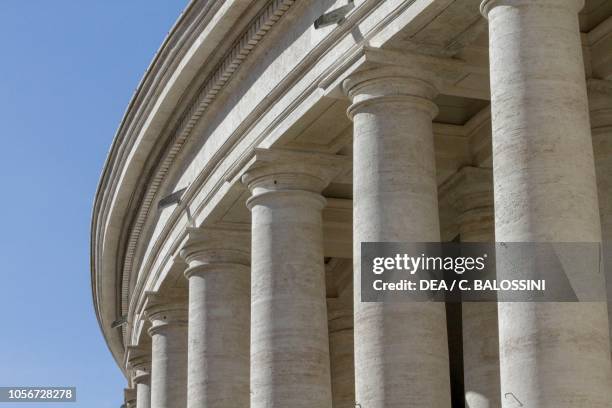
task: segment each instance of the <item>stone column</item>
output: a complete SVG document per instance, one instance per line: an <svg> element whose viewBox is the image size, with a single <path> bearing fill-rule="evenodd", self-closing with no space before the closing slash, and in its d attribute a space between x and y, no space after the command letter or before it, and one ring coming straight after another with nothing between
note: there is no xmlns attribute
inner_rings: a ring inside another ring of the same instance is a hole
<svg viewBox="0 0 612 408"><path fill-rule="evenodd" d="M130 346L128 349L129 355L128 359L129 365L133 373L132 381L136 390L136 408L151 408L151 389L150 385L151 365L151 345L148 343L142 346Z"/></svg>
<svg viewBox="0 0 612 408"><path fill-rule="evenodd" d="M612 271L608 269L612 266L612 210L612 81L607 81L592 79L588 82L589 103L594 154L597 179L598 193L602 230L602 237L604 244L607 268L606 273L608 289L612 287ZM608 307L609 321L612 321L612 299L608 297ZM610 326L611 349L612 347L612 323Z"/></svg>
<svg viewBox="0 0 612 408"><path fill-rule="evenodd" d="M151 408L185 408L187 392L187 306L184 299L174 297L167 299L158 295L149 295L149 299L146 312L152 326L149 331L152 341L151 399Z"/></svg>
<svg viewBox="0 0 612 408"><path fill-rule="evenodd" d="M133 378L136 388L137 393L136 402L137 400L136 408L151 408L151 398L150 375L150 367L148 370L144 369L136 369L136 372Z"/></svg>
<svg viewBox="0 0 612 408"><path fill-rule="evenodd" d="M496 408L501 406L499 366L499 346L497 308L497 302L464 302L461 306L462 310L463 340L464 382L466 408ZM495 242L494 229L493 182L491 169L471 167L464 167L440 189L449 195L458 215L457 222L461 242L476 242L491 243Z"/></svg>
<svg viewBox="0 0 612 408"><path fill-rule="evenodd" d="M188 378L188 396L187 407L192 408L210 407L221 408L249 407L250 313L250 248L248 232L224 230L213 228L202 228L188 230L188 241L181 254L189 266L185 273L189 281Z"/></svg>
<svg viewBox="0 0 612 408"><path fill-rule="evenodd" d="M321 193L333 175L330 169L337 160L334 156L325 156L260 150L257 154L258 165L242 177L252 194L247 204L252 213L251 346L251 408L331 408L330 368L322 232L322 210L326 202Z"/></svg>
<svg viewBox="0 0 612 408"><path fill-rule="evenodd" d="M367 408L397 408L401 407L446 408L450 406L449 370L445 308L443 303L414 302L410 303L361 303L360 272L360 242L436 242L440 240L436 175L433 140L432 121L438 110L432 101L438 92L427 69L410 69L378 68L354 74L344 82L344 87L353 103L348 112L354 123L353 183L354 281L355 315L354 319L355 345L356 402Z"/></svg>
<svg viewBox="0 0 612 408"><path fill-rule="evenodd" d="M125 389L124 390L124 406L127 408L136 408L136 390L132 388L127 388Z"/></svg>
<svg viewBox="0 0 612 408"><path fill-rule="evenodd" d="M331 298L327 300L329 320L329 334L330 360L333 408L355 408L354 348L353 327L353 316L351 299L345 300L341 298Z"/></svg>
<svg viewBox="0 0 612 408"><path fill-rule="evenodd" d="M593 154L578 14L585 0L490 0L482 2L482 12L489 20L495 212L495 231L497 242L601 242L601 234ZM564 408L580 406L596 408L610 407L611 372L607 314L605 302L586 303L499 303L501 388L504 407L515 406L517 398L526 406ZM603 288L603 277L594 270L583 270L580 276L569 277L596 288ZM510 278L502 265L496 270L500 279Z"/></svg>

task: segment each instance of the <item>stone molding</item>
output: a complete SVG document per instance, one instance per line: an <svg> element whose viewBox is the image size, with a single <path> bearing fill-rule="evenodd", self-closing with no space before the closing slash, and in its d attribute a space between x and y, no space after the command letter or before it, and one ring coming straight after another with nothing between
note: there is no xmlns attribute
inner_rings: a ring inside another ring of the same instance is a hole
<svg viewBox="0 0 612 408"><path fill-rule="evenodd" d="M351 161L342 156L320 153L303 152L277 149L258 149L254 151L254 158L243 171L241 179L253 194L257 195L260 189L274 191L299 190L320 193L335 177L351 167Z"/></svg>
<svg viewBox="0 0 612 408"><path fill-rule="evenodd" d="M120 364L120 352L124 352L126 327L116 330L108 331L107 327L110 321L122 315L120 299L121 294L106 293L100 280L110 281L113 286L120 288L120 265L104 266L103 261L107 251L112 259L123 258L125 249L107 250L105 244L107 232L103 230L114 210L113 201L116 191L119 187L118 178L124 169L129 151L135 144L139 132L137 128L142 127L152 107L152 101L159 96L159 91L170 79L178 63L188 51L187 45L192 41L200 28L209 24L224 2L220 0L212 0L204 2L197 0L191 0L179 17L153 58L130 101L123 119L116 133L101 176L95 199L92 220L92 237L91 241L92 263L92 287L94 294L94 306L99 323L115 359ZM129 213L133 211L130 204L120 210Z"/></svg>
<svg viewBox="0 0 612 408"><path fill-rule="evenodd" d="M130 147L133 143L135 138L134 132L139 132L139 127L146 118L141 117L146 113L147 106L144 108L136 107L130 108L130 116L135 112L140 119L137 121L127 115L122 125L122 129L118 134L116 139L121 141L121 147L118 151L116 146L120 143L115 143L107 166L113 169L106 169L99 189L95 212L101 213L101 219L112 211L117 211L130 213L126 216L127 221L124 223L128 225L123 233L124 236L115 237L114 232L111 239L117 239L121 240L120 249L122 253L125 247L130 249L125 253L113 254L112 251L106 251L111 254L94 255L94 259L104 257L108 258L112 256L117 259L123 260L127 259L125 254L131 254L132 259L138 255L136 251L140 246L140 237L131 241L134 245L128 245L123 242L130 240L129 234L133 233L140 236L141 233L146 226L147 217L140 218L146 222L137 224L133 221L137 219L140 212L140 207L144 208L151 207L153 201L141 199L144 193L137 191L138 197L132 197L130 207L126 209L120 204L118 209L113 208L109 209L108 197L112 198L116 188L117 179L114 175L106 174L111 172L116 173L117 169L121 171L124 165L125 158L129 152ZM324 40L314 48L313 52L308 55L296 68L293 73L283 80L282 86L274 90L273 94L278 96L284 94L290 87L291 81L297 81L301 75L309 70L324 55L333 47L337 45L341 39L350 35L350 26L359 24L364 20L375 14L374 11L384 3L373 1L365 1L358 5L347 17L346 21L340 25L338 29L326 34ZM162 160L174 147L171 136L163 135L163 149L160 150L160 166L150 169L149 174L151 178L145 180L141 183L143 188L147 188L156 173L159 170L167 173L169 169L161 166ZM120 279L123 275L123 281L122 286L124 293L121 294L121 309L117 313L127 311L133 304L128 305L128 288L135 286L128 281L133 278L133 273L125 268L122 275L120 270L116 274ZM105 327L102 328L106 335L114 355L118 356L121 351L120 347L125 347L124 344L120 344L121 336L117 333L109 333L105 331ZM273 105L266 102L265 106L258 107L245 121L246 123L239 132L256 122L258 117L266 111L267 107ZM383 22L389 22L401 17L408 6L407 3L395 9L390 10L388 14L383 17ZM92 240L94 249L94 253L101 251L96 241L102 242L109 239L105 238L103 233L99 229L100 221L97 222L94 215L94 225L97 229ZM145 90L140 90L138 94L147 92L145 102L138 102L137 106L145 104L150 107L153 106L155 96L152 92L157 88L150 86ZM235 168L240 169L251 155L250 149L258 144L252 144L250 148L245 151ZM138 297L138 303L142 303L143 283L136 282L136 293ZM372 36L375 33L380 33L385 30L385 24L377 24L372 27ZM182 34L180 40L177 38L173 39L179 42L183 42L184 38L194 37L193 28L189 27L188 34ZM322 78L328 76L327 72L336 71L337 62L330 67L325 68ZM174 128L179 116L172 116L168 121L168 127ZM193 184L199 185L209 172L205 170ZM315 92L319 87L320 81L316 80L308 92ZM179 113L190 100L180 101L179 107ZM272 19L275 23L280 17L281 10L272 16ZM192 18L191 3L186 12L190 20ZM191 197L192 189L186 195L187 201ZM286 118L290 111L283 112L282 118ZM170 222L176 221L177 217L173 214ZM112 294L104 294L105 298L113 298ZM102 198L104 190L111 191ZM306 98L306 94L301 94L299 99ZM277 124L281 119L276 119L272 123ZM104 313L109 314L109 309L99 313ZM175 59L180 60L181 55L177 55ZM162 78L161 82L166 83L167 79ZM183 25L186 24L182 21L176 25ZM133 265L128 262L129 267L133 269ZM211 2L209 4L216 4L222 2ZM177 31L175 27L172 36ZM135 129L128 129L128 125ZM167 129L162 131L167 134ZM120 264L117 269L122 269ZM94 266L94 277L95 273L96 266ZM288 3L282 3L289 7ZM126 270L130 276L126 276ZM183 47L180 44L176 47ZM180 28L185 30L185 26ZM156 65L155 69L160 69ZM161 182L157 188L161 187ZM103 301L108 304L108 300ZM149 197L155 198L155 195ZM126 337L124 329L124 338Z"/></svg>
<svg viewBox="0 0 612 408"><path fill-rule="evenodd" d="M150 378L152 357L151 350L151 343L147 342L146 344L138 345L132 345L127 347L127 368L132 370L132 380L133 384L146 383L148 382Z"/></svg>
<svg viewBox="0 0 612 408"><path fill-rule="evenodd" d="M246 202L249 209L270 199L279 204L277 200L282 199L293 201L311 201L313 205L323 208L327 202L321 194L322 190L337 176L350 167L351 161L342 156L320 153L303 152L275 149L256 149L253 159L243 172L241 179L243 184L251 191L252 195Z"/></svg>
<svg viewBox="0 0 612 408"><path fill-rule="evenodd" d="M438 112L438 107L432 102L441 90L456 83L474 68L457 59L389 49L383 49L364 46L359 49L357 56L363 60L363 65L355 71L351 71L351 66L347 66L344 73L334 71L334 77L325 78L323 82L327 84L340 80L344 93L353 103L347 113L351 119L356 109L361 109L372 103L397 102L409 104L414 108L424 110L434 118Z"/></svg>
<svg viewBox="0 0 612 408"><path fill-rule="evenodd" d="M117 274L121 283L120 306L116 313L122 315L128 312L128 304L129 272L133 266L133 259L140 234L158 191L173 161L200 117L229 79L268 31L273 27L296 0L270 0L251 22L235 42L203 84L196 95L178 119L178 124L170 138L172 142L165 151L154 175L147 184L147 188L128 232L129 236L123 256L123 273ZM186 52L186 47L202 25L206 26L216 11L223 7L224 2L219 0L202 2L192 0L180 17L153 60L129 106L125 116L114 140L96 196L93 223L92 253L99 252L96 242L100 240L101 231L96 230L103 221L101 217L108 213L109 202L104 196L108 190L115 187L108 184L115 181L117 168L125 158L124 151L133 144L134 138L128 138L125 134L134 133L133 127L142 125L143 121L142 117L150 108L150 100L157 97L156 90L161 82L168 81L167 73L172 71L175 67L168 69L168 65L172 65L174 61L180 61ZM103 332L107 333L97 305L96 311ZM110 347L119 363L117 345ZM123 335L123 347L125 347L126 331L125 327L120 331ZM97 268L94 264L92 271L95 292L95 277ZM97 299L95 295L93 301L97 304Z"/></svg>
<svg viewBox="0 0 612 408"><path fill-rule="evenodd" d="M398 62L397 57L401 56L399 62L403 63L409 60L417 66L421 67L425 67L429 70L434 70L436 74L435 80L447 78L454 79L463 73L462 69L464 65L459 61L446 58L440 58L414 54L406 55L400 52L375 49L368 47L362 48L367 54L369 59L373 63L387 64L393 61ZM124 280L123 287L128 289L129 285L128 281L130 274L128 273L131 269L136 247L149 210L152 204L154 195L151 195L151 200L144 200L140 215L137 219L141 221L136 223L133 229L134 235L130 238L123 275ZM127 292L123 296L123 308L127 310ZM159 185L154 182L150 185L158 189ZM434 105L430 109L437 109Z"/></svg>
<svg viewBox="0 0 612 408"><path fill-rule="evenodd" d="M268 187L270 181L276 181L273 176L270 176L269 172L275 172L274 175L283 174L292 174L291 172L292 166L295 166L295 162L287 161L286 163L278 164L271 163L267 164L261 163L256 160L257 164L253 166L247 174L253 175L259 172L262 178L258 181L268 183ZM199 253L196 255L188 255L195 259L196 258L200 259L196 262L205 262L207 261L202 261L203 257L209 260L212 259L216 261L221 261L222 259L226 259L229 261L231 256L239 254L232 252L225 252L217 251L213 248L211 253L209 250L203 251L196 251ZM123 274L122 295L122 306L127 312L127 304L124 302L127 302L128 292L133 285L130 284L130 270L124 270ZM413 95L407 95L398 97L409 103L412 103L416 105L423 104L423 110L424 109L428 109L428 105L432 106L426 103L424 105L422 99ZM159 189L162 184L163 180L168 172L171 165L164 167L166 162L162 162L162 164L159 168L155 168L156 172L158 169L161 173L157 174L162 174L162 178L158 185L155 188ZM128 246L128 250L131 254L132 258L136 255L137 244L141 238L137 237L134 241L130 241L130 243ZM178 150L173 150L176 146L171 144L168 147L168 153L164 153L165 157L170 157L171 154L174 154L175 159L183 145L179 146ZM140 234L145 223L150 214L148 213L149 209L146 209L147 212L142 220L142 223L139 229L135 228L128 232L133 233ZM147 206L153 206L153 201L156 197L157 192L154 192L152 196L150 201L137 202L136 205L143 206L138 211ZM295 185L296 181L295 177L292 176L287 178L282 178L283 182L279 183L282 185ZM306 183L315 185L314 190L319 190L319 181L315 180L311 183L311 182ZM367 86L377 86L381 84L376 82L379 80L372 80L372 82L368 83ZM130 330L129 326L123 327L124 333L124 341L128 341L125 337L125 330ZM406 79L414 80L415 78L412 76L407 76ZM424 82L426 86L431 86L426 81L416 80ZM387 97L387 100L393 100L394 97ZM239 263L246 266L248 262L248 259L245 263ZM181 121L186 118L188 116L182 116ZM132 269L133 265L129 264L129 269ZM361 71L357 74L363 74L365 71ZM121 245L124 245L124 239L122 239ZM202 88L199 95L202 95L203 90ZM138 292L139 297L143 292ZM180 126L185 125L182 121ZM197 121L197 119L194 123L194 128ZM153 184L147 186L147 188L152 186ZM240 257L244 254L240 252ZM186 112L185 115L186 115L191 112ZM216 96L215 92L212 97ZM204 108L207 109L208 105ZM191 105L192 108L195 105ZM432 113L433 116L436 113ZM173 137L179 137L174 135ZM251 153L247 153L248 156ZM279 194L277 191L275 194ZM202 265L198 266L202 268ZM469 122L472 123L472 120ZM172 163L172 160L169 162ZM195 272L195 269L192 271ZM188 272L185 273L188 275ZM229 81L229 77L227 80ZM147 183L150 181L149 179ZM133 284L133 280L131 283Z"/></svg>
<svg viewBox="0 0 612 408"><path fill-rule="evenodd" d="M137 288L139 289L133 293L132 295L134 295L134 294L139 297L138 303L142 302L142 291L145 289L140 289L140 288L144 286L142 283L138 283ZM134 286L132 281L131 284L123 284L123 288L124 287L126 291L131 287L135 287ZM123 250L124 246L124 240L122 237L122 241L120 245ZM140 203L138 200L134 200L135 204L133 205L140 205ZM172 227L169 227L164 230L164 234L166 234L165 230L166 231L170 231ZM250 152L246 152L244 156L247 157L250 155ZM132 275L136 272L133 272L131 277L130 279L134 280L134 275ZM148 265L149 264L144 264L145 272ZM128 277L124 272L124 278L128 280ZM171 216L176 218L170 218L170 220L173 220L177 218L173 215ZM140 242L139 245L143 245L141 244L143 243L137 240L133 242ZM127 309L127 305L125 304L122 306ZM340 34L333 33L337 35L339 39ZM152 261L146 260L152 265ZM119 337L119 336L114 334L111 336L115 337L113 336ZM153 279L149 279L148 282L153 281ZM200 180L204 179L202 178L204 177L200 176ZM160 242L163 238L164 240L163 235L161 239L160 237ZM248 125L252 124L251 123L250 121L247 125ZM147 205L151 205L150 201ZM130 250L134 251L134 247ZM135 256L133 252L132 252L132 256ZM118 255L118 259L121 259L120 255L119 257ZM352 19L354 17L350 16L351 20ZM128 296L127 295L126 293L124 297ZM368 3L370 2L366 2L364 4ZM197 185L197 181L195 184ZM458 61L455 62L459 63ZM195 190L195 189L196 188L192 189ZM134 231L136 231L135 228ZM130 305L133 306L133 305L134 304Z"/></svg>
<svg viewBox="0 0 612 408"><path fill-rule="evenodd" d="M552 7L556 8L563 7L563 2L566 2L566 7L575 7L575 12L577 13L584 8L585 0L483 0L480 7L481 14L488 19L488 15L492 8L499 6L506 6L521 7L533 5L543 7Z"/></svg>
<svg viewBox="0 0 612 408"><path fill-rule="evenodd" d="M148 331L149 335L153 336L170 327L187 326L188 322L188 312L187 297L185 292L177 290L175 291L169 290L163 294L151 292L147 293L147 303L145 309L146 318L151 322L151 326Z"/></svg>
<svg viewBox="0 0 612 408"><path fill-rule="evenodd" d="M351 77L359 77L360 72L378 68L384 68L393 76L423 79L432 84L438 91L448 85L452 85L463 78L469 73L479 73L488 75L488 71L485 67L481 67L468 64L462 60L449 57L437 56L400 49L386 48L378 48L364 45L357 48L332 70L322 77L319 86L327 92L333 92L334 87L343 88L346 96L346 83L348 79L350 89Z"/></svg>
<svg viewBox="0 0 612 408"><path fill-rule="evenodd" d="M244 267L247 274L250 269L250 232L241 230L232 230L224 228L208 227L203 227L199 228L189 228L187 232L187 241L180 252L182 257L189 266L185 271L185 276L188 280L190 276L203 273L210 270L216 270L222 265L231 265L237 267Z"/></svg>
<svg viewBox="0 0 612 408"><path fill-rule="evenodd" d="M226 54L222 61L201 87L197 95L192 101L179 120L179 124L176 129L172 138L173 142L159 166L155 176L151 179L131 231L127 246L122 277L122 288L128 288L130 276L137 244L144 225L163 181L174 160L187 140L200 118L232 76L255 47L272 27L285 13L296 0L272 0L259 14ZM127 313L128 303L128 293L122 293L122 311Z"/></svg>
<svg viewBox="0 0 612 408"><path fill-rule="evenodd" d="M346 112L351 121L355 113L373 104L386 103L397 103L408 104L414 109L425 110L433 119L438 113L438 108L433 101L438 92L433 80L426 78L430 75L424 72L420 75L412 70L405 70L392 67L383 67L359 72L352 75L344 81L343 86L345 92L353 102Z"/></svg>

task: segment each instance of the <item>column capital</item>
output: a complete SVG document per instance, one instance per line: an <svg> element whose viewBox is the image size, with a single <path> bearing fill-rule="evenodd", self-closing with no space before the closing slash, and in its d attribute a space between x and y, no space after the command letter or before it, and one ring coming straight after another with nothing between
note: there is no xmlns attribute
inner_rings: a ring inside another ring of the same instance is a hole
<svg viewBox="0 0 612 408"><path fill-rule="evenodd" d="M351 167L349 158L336 155L275 149L256 149L254 162L242 177L242 181L252 193L252 197L247 202L247 206L252 207L254 203L272 194L276 196L280 193L293 196L300 195L304 200L313 199L317 201L322 208L325 204L325 200L319 193L337 176Z"/></svg>
<svg viewBox="0 0 612 408"><path fill-rule="evenodd" d="M151 361L152 357L151 352L151 343L145 343L147 344L131 345L127 346L127 357L128 367L133 370L132 380L134 384L145 383L149 381L151 369Z"/></svg>
<svg viewBox="0 0 612 408"><path fill-rule="evenodd" d="M357 111L375 103L396 103L409 104L413 108L424 110L434 118L438 112L438 108L432 100L438 95L439 79L434 71L427 67L434 64L428 59L435 59L425 56L419 56L421 60L412 67L384 66L369 69L353 73L343 81L343 90L352 103L347 112L351 120Z"/></svg>
<svg viewBox="0 0 612 408"><path fill-rule="evenodd" d="M577 13L584 8L585 0L483 0L480 6L480 10L482 15L487 18L490 11L497 6L502 6L521 7L533 5L542 7L565 8L573 9Z"/></svg>
<svg viewBox="0 0 612 408"><path fill-rule="evenodd" d="M232 230L224 228L208 227L203 227L199 228L187 228L187 241L180 253L181 257L186 261L189 267L185 270L185 276L188 278L197 272L203 272L220 264L226 264L241 265L246 267L250 267L250 231L238 230Z"/></svg>
<svg viewBox="0 0 612 408"><path fill-rule="evenodd" d="M150 367L151 361L151 346L150 341L149 343L136 345L127 345L127 358L128 366L133 369L139 369L143 368Z"/></svg>
<svg viewBox="0 0 612 408"><path fill-rule="evenodd" d="M140 384L149 384L151 375L150 363L149 362L149 367L147 370L141 369L135 370L135 371L132 377L132 380L135 385Z"/></svg>
<svg viewBox="0 0 612 408"><path fill-rule="evenodd" d="M148 332L152 336L169 327L178 326L187 326L187 297L183 290L169 290L163 293L155 292L149 292L146 294L147 302L145 309L145 313L152 325Z"/></svg>

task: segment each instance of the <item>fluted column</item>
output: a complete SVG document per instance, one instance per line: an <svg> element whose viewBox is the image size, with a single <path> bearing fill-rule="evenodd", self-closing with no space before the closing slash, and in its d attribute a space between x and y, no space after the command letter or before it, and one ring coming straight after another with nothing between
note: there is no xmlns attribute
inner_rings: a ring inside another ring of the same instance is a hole
<svg viewBox="0 0 612 408"><path fill-rule="evenodd" d="M329 332L330 360L333 408L355 408L354 348L353 325L353 316L351 299L346 300L339 298L328 298Z"/></svg>
<svg viewBox="0 0 612 408"><path fill-rule="evenodd" d="M149 297L149 302L146 312L151 324L149 331L152 341L151 397L151 408L185 408L187 391L187 306L184 299L177 299L173 298L167 299L158 295L153 295Z"/></svg>
<svg viewBox="0 0 612 408"><path fill-rule="evenodd" d="M330 368L323 251L322 220L321 211L326 201L320 193L332 177L328 165L335 157L304 154L258 151L259 166L245 173L243 180L253 195L247 204L252 213L251 346L251 408L331 408Z"/></svg>
<svg viewBox="0 0 612 408"><path fill-rule="evenodd" d="M588 82L589 104L597 181L599 205L602 229L602 238L607 251L606 255L610 260L612 247L612 81L607 81L592 79ZM608 307L609 321L612 321L612 299L608 299ZM606 270L606 276L612 281L612 270ZM610 324L610 336L612 349L612 324ZM612 262L607 262L606 266L610 268ZM612 287L612 282L608 281L608 287Z"/></svg>
<svg viewBox="0 0 612 408"><path fill-rule="evenodd" d="M489 0L482 3L483 14L489 18L490 58L492 105L495 223L496 240L504 242L601 242L601 234L593 153L578 16L585 0ZM612 387L607 313L605 302L586 303L499 303L501 387L504 407L516 404L515 398L532 407L561 408L581 406L599 408L611 406L610 391ZM603 287L602 276L593 270L582 270L580 276L570 277L598 288ZM497 270L499 279L511 278L502 264Z"/></svg>
<svg viewBox="0 0 612 408"><path fill-rule="evenodd" d="M147 343L140 346L131 346L127 349L129 353L128 362L133 374L132 381L136 390L136 408L151 408L151 377L151 343Z"/></svg>
<svg viewBox="0 0 612 408"><path fill-rule="evenodd" d="M433 141L432 120L438 109L432 101L438 92L427 69L392 69L380 68L355 74L344 82L344 87L353 103L348 112L354 123L353 175L354 237L355 358L356 402L367 408L391 408L402 407L445 408L450 407L449 369L445 312L444 303L361 303L360 254L362 242L436 242L440 240L435 163Z"/></svg>
<svg viewBox="0 0 612 408"><path fill-rule="evenodd" d="M464 382L466 408L498 408L501 404L499 368L499 346L497 308L496 302L463 302L462 308ZM493 182L491 169L471 167L464 167L450 180L442 188L453 202L458 214L457 220L461 242L495 243L494 227Z"/></svg>
<svg viewBox="0 0 612 408"><path fill-rule="evenodd" d="M189 281L188 380L188 408L212 407L217 408L245 408L249 407L250 313L250 249L248 232L234 231L211 228L189 229L187 243L181 254L189 266L185 273Z"/></svg>

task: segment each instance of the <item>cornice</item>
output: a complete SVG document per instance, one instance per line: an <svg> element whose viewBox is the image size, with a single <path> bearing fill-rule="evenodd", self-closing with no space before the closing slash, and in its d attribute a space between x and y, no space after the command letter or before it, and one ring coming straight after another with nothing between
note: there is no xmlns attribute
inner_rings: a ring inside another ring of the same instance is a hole
<svg viewBox="0 0 612 408"><path fill-rule="evenodd" d="M133 266L135 253L141 233L161 185L173 163L197 123L218 94L254 47L271 27L278 21L295 0L274 0L267 3L266 7L243 33L239 40L233 45L214 71L207 78L194 96L189 100L181 100L179 105L183 113L166 122L166 129L175 129L168 135L160 135L158 144L163 152L155 167L147 172L142 172L140 185L147 187L142 194L132 194L130 206L130 210L134 216L126 216L123 222L129 230L129 237L121 238L118 247L122 249L127 248L124 254L118 253L116 258L125 260L119 269L122 290L121 303L118 313L125 315L128 311L128 297L130 270ZM144 100L132 102L128 111L138 110L141 117L137 120L132 117L133 112L127 113L114 142L99 188L94 209L92 249L92 261L96 262L97 246L101 245L103 237L99 229L104 224L99 218L109 217L108 207L113 199L120 179L117 174L121 172L130 153L130 144L128 139L133 139L143 121L147 120L148 106L154 104L159 92L151 90L156 87L151 85L147 90L141 87L137 94L151 92ZM376 1L366 1L355 10L347 19L347 23L329 35L291 74L290 78L284 78L281 86L273 91L276 96L280 93L305 70L338 41L350 32L349 22L356 22L382 3ZM188 23L196 19L189 9L196 3L216 4L225 2L218 1L204 2L193 0L178 26ZM180 40L186 43L193 39L194 33L185 33L186 28L182 26L182 31L178 34L176 28L170 34L174 41ZM249 123L255 121L267 108L258 106L248 119ZM116 360L123 351L116 346L111 347ZM196 192L191 188L185 194L185 200L192 199ZM109 343L109 336L116 336L106 327L102 327ZM162 74L159 69L155 75L149 72L145 76L156 78ZM157 58L159 62L151 64L156 70L163 61ZM140 293L145 289L138 283L135 290ZM200 175L194 183L197 187L204 176ZM172 60L181 62L180 56L172 56ZM96 264L92 268L95 286ZM169 222L177 221L173 212ZM173 69L167 68L163 75L167 75ZM96 311L99 317L99 305L96 303ZM165 226L162 235L169 231ZM318 84L313 84L313 89L317 88ZM115 286L119 288L119 279ZM94 299L96 290L94 286ZM119 152L116 146L120 146Z"/></svg>
<svg viewBox="0 0 612 408"><path fill-rule="evenodd" d="M349 28L352 24L356 24L380 4L375 0L365 2L349 15L341 30L334 31L320 44L316 48L311 55L298 65L292 72L274 91L274 97L278 98L292 83L301 77L305 71L342 38L350 32ZM258 106L245 121L246 125L241 125L235 132L228 136L228 140L234 140L233 144L239 142L240 134L252 126L260 117L266 113L268 106ZM247 165L254 158L254 151L248 148L232 167L221 181L221 184L227 182ZM197 192L194 188L202 184L212 171L211 166L207 166L197 177L183 197L186 204L180 204L179 208L187 205ZM262 132L266 134L288 115L302 99L306 97L307 92L299 96L299 101L293 102L284 113L276 119ZM173 224L179 217L174 213L168 223ZM313 83L308 92L318 89L319 83ZM225 150L215 156L220 158L228 152ZM169 234L170 227L164 229L162 235ZM140 301L138 305L132 305L138 311L142 306ZM141 293L144 289L137 286L135 290ZM250 146L253 148L258 144L254 144ZM132 295L138 297L138 293ZM218 184L216 188L221 188Z"/></svg>
<svg viewBox="0 0 612 408"><path fill-rule="evenodd" d="M107 208L111 199L111 193L118 165L126 154L128 137L124 136L135 126L138 116L142 116L143 107L147 105L145 101L152 98L151 94L165 66L164 61L173 60L172 56L178 39L183 37L182 33L192 26L193 22L205 16L219 1L211 1L204 5L197 0L191 0L179 17L159 48L137 87L127 107L120 125L114 137L102 171L95 196L92 214L91 229L91 279L93 304L99 326L107 341L108 346L117 363L121 367L120 347L123 347L123 342L119 337L119 332L105 327L110 323L104 321L99 300L100 292L98 277L99 248L102 244L101 229L108 214Z"/></svg>
<svg viewBox="0 0 612 408"><path fill-rule="evenodd" d="M204 227L202 228L188 228L187 231L188 238L180 252L181 257L184 259L188 266L184 273L187 279L198 271L207 270L223 264L238 265L250 267L250 244L251 236L250 231L243 231L231 229Z"/></svg>
<svg viewBox="0 0 612 408"><path fill-rule="evenodd" d="M182 115L171 139L172 143L154 175L150 180L139 211L132 228L127 247L123 269L122 280L121 308L123 314L127 313L128 308L129 282L130 273L132 269L135 251L140 235L159 189L177 155L180 151L200 118L232 76L255 47L272 27L281 18L294 2L296 0L272 0L257 16L225 55L222 60L200 88L197 94Z"/></svg>
<svg viewBox="0 0 612 408"><path fill-rule="evenodd" d="M95 197L92 220L91 261L92 292L94 307L99 324L114 357L119 365L125 344L124 340L116 337L120 333L106 327L109 323L101 315L98 274L101 248L104 238L102 229L109 214L109 208L114 198L120 175L130 154L140 129L148 117L148 113L158 97L161 89L167 83L173 72L197 37L203 26L206 28L216 12L227 2L216 0L209 1L191 0L165 39L146 72L130 102L114 139L104 167ZM241 58L230 51L224 60L206 84L215 83L211 86L204 86L196 99L181 117L179 130L174 135L175 139L183 133L192 129L193 123L190 119L192 115L199 112L194 107L196 103L201 104L203 93L210 95L219 83L228 79L224 73L235 69L235 64L227 64L228 59ZM179 151L173 145L165 156L176 155ZM143 201L145 205L150 207L152 199L150 193ZM288 0L273 0L273 4L283 4ZM134 250L131 242L127 247L127 253ZM159 186L159 180L154 179L150 185ZM124 314L125 310L116 310L116 314ZM131 228L132 234L139 228L135 226ZM123 301L118 309L126 309ZM163 162L160 167L167 172ZM117 258L124 258L120 252ZM141 204L132 202L131 206ZM125 338L125 326L122 333Z"/></svg>

